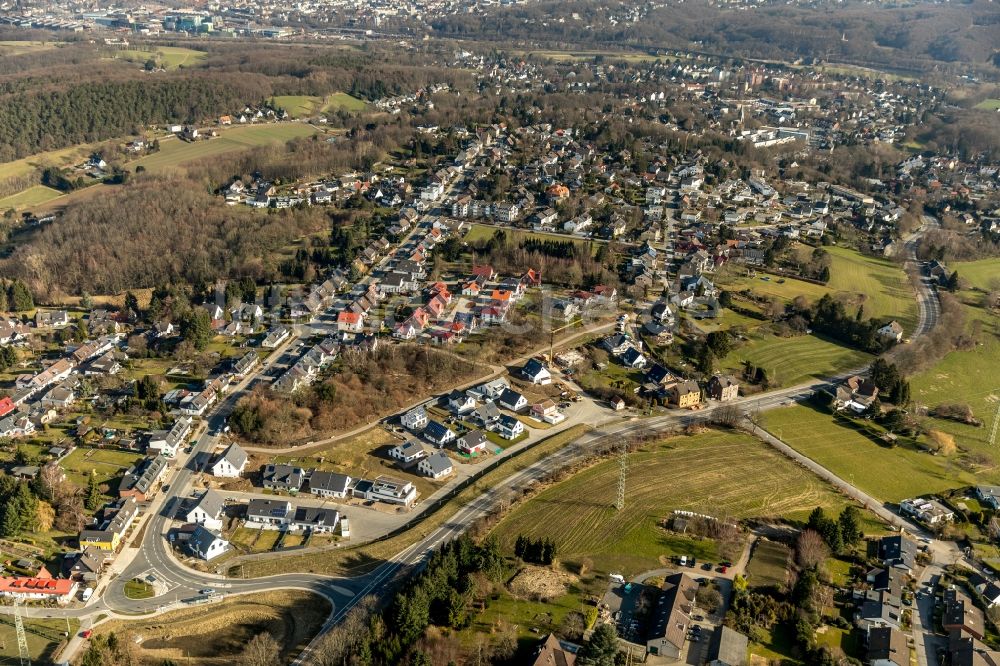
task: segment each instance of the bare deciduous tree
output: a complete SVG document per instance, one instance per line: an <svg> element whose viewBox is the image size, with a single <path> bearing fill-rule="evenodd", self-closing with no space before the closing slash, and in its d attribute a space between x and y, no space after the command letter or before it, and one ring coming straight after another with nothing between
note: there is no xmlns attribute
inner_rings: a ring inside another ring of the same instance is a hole
<svg viewBox="0 0 1000 666"><path fill-rule="evenodd" d="M796 545L796 560L800 567L804 569L812 569L818 567L826 558L829 554L829 550L822 538L815 530L804 530L800 535Z"/></svg>

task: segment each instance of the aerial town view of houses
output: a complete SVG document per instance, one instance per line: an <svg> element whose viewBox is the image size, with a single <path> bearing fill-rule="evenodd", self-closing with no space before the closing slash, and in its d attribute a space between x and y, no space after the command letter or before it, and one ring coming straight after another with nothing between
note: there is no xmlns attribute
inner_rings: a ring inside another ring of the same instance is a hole
<svg viewBox="0 0 1000 666"><path fill-rule="evenodd" d="M388 665L1000 666L1000 62L996 10L987 0L885 4L856 1L519 2L201 3L189 6L27 1L0 7L0 266L0 663L122 666L211 665Z"/></svg>

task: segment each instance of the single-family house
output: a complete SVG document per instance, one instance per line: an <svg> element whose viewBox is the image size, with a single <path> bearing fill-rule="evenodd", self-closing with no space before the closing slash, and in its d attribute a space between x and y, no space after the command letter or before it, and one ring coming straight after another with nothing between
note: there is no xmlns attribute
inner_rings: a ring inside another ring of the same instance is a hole
<svg viewBox="0 0 1000 666"><path fill-rule="evenodd" d="M189 523L199 524L211 530L221 530L223 526L222 515L224 507L224 499L218 492L209 489L198 498L183 514L184 520Z"/></svg>
<svg viewBox="0 0 1000 666"><path fill-rule="evenodd" d="M551 374L544 364L533 358L527 361L521 370L522 376L533 384L540 385L547 385L551 383Z"/></svg>
<svg viewBox="0 0 1000 666"><path fill-rule="evenodd" d="M451 460L444 451L439 451L419 461L417 468L420 473L434 479L439 479L452 473L453 467Z"/></svg>
<svg viewBox="0 0 1000 666"><path fill-rule="evenodd" d="M404 427L411 431L416 432L422 431L428 424L428 418L424 407L418 406L405 413L401 418L401 422Z"/></svg>
<svg viewBox="0 0 1000 666"><path fill-rule="evenodd" d="M352 479L350 476L334 472L315 470L309 475L309 493L323 497L340 499L346 498L349 492L352 484Z"/></svg>
<svg viewBox="0 0 1000 666"><path fill-rule="evenodd" d="M478 430L470 430L457 440L456 445L458 450L466 454L481 453L487 450L488 441L482 431Z"/></svg>
<svg viewBox="0 0 1000 666"><path fill-rule="evenodd" d="M497 401L500 407L516 412L520 412L528 407L528 399L520 393L511 389L505 389Z"/></svg>
<svg viewBox="0 0 1000 666"><path fill-rule="evenodd" d="M248 459L246 452L237 443L232 443L227 447L216 461L210 466L210 472L214 477L231 478L237 478L241 476Z"/></svg>
<svg viewBox="0 0 1000 666"><path fill-rule="evenodd" d="M429 421L422 434L429 441L439 447L443 447L456 439L457 437L456 433L443 424L437 421Z"/></svg>
<svg viewBox="0 0 1000 666"><path fill-rule="evenodd" d="M524 424L518 418L505 414L500 417L497 423L497 432L505 439L512 440L521 436L525 430Z"/></svg>
<svg viewBox="0 0 1000 666"><path fill-rule="evenodd" d="M416 440L409 440L389 449L388 455L397 460L404 465L409 466L426 457L428 452L422 443Z"/></svg>
<svg viewBox="0 0 1000 666"><path fill-rule="evenodd" d="M727 375L714 375L709 381L707 387L709 396L713 399L723 402L734 400L738 397L739 388L739 384L737 380L731 376Z"/></svg>
<svg viewBox="0 0 1000 666"><path fill-rule="evenodd" d="M189 551L195 556L204 560L209 561L223 554L229 550L230 546L229 542L222 537L220 533L200 524L190 536L186 544Z"/></svg>

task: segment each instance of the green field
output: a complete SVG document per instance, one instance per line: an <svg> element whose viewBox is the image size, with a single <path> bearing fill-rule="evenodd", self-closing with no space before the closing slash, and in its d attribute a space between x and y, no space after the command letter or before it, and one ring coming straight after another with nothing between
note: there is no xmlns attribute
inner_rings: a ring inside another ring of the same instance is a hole
<svg viewBox="0 0 1000 666"><path fill-rule="evenodd" d="M953 457L935 456L904 445L889 448L853 428L838 423L833 415L807 406L795 406L765 412L762 423L772 433L800 452L822 465L845 480L880 500L894 502L910 497L952 489L980 482L996 482L1000 477L996 472L976 476L958 467Z"/></svg>
<svg viewBox="0 0 1000 666"><path fill-rule="evenodd" d="M463 238L464 241L469 243L489 240L498 230L506 233L508 238L519 241L531 239L546 241L566 242L570 241L579 244L590 244L593 255L598 251L600 243L596 241L587 241L568 235L529 231L518 229L479 224L473 224Z"/></svg>
<svg viewBox="0 0 1000 666"><path fill-rule="evenodd" d="M749 585L754 588L765 587L772 587L780 591L784 589L789 580L788 571L791 553L788 547L778 542L763 539L759 539L756 543L753 553L747 568L747 576Z"/></svg>
<svg viewBox="0 0 1000 666"><path fill-rule="evenodd" d="M50 201L63 195L60 191L41 185L36 185L16 194L0 199L0 210L25 208L39 205Z"/></svg>
<svg viewBox="0 0 1000 666"><path fill-rule="evenodd" d="M1000 462L996 449L989 444L989 436L1000 398L1000 383L997 379L1000 369L1000 317L990 315L977 308L966 308L970 321L974 318L983 321L983 331L980 335L981 344L974 349L951 352L933 367L910 378L911 384L912 400L930 409L944 403L957 403L968 404L972 409L974 416L984 423L982 428L947 420L931 419L931 426L954 434L959 447L988 456L996 462Z"/></svg>
<svg viewBox="0 0 1000 666"><path fill-rule="evenodd" d="M199 64L206 59L206 54L201 51L180 47L159 46L154 49L148 50L123 50L114 52L114 58L142 64L152 58L166 69L176 69L180 67L189 67Z"/></svg>
<svg viewBox="0 0 1000 666"><path fill-rule="evenodd" d="M133 579L125 583L124 588L124 594L129 599L137 600L150 598L154 596L154 589L149 583L137 579Z"/></svg>
<svg viewBox="0 0 1000 666"><path fill-rule="evenodd" d="M968 282L974 288L988 291L995 288L1000 288L1000 259L992 258L969 262L956 262L948 267L957 271L962 281Z"/></svg>
<svg viewBox="0 0 1000 666"><path fill-rule="evenodd" d="M36 154L17 160L0 164L0 180L29 174L37 169L41 169L47 166L64 166L80 162L85 159L94 149L95 144L85 144Z"/></svg>
<svg viewBox="0 0 1000 666"><path fill-rule="evenodd" d="M1000 110L1000 99L995 99L991 98L983 101L977 104L974 108L978 109L994 111Z"/></svg>
<svg viewBox="0 0 1000 666"><path fill-rule="evenodd" d="M60 42L38 41L0 41L0 54L7 56L13 56L39 52L53 49L60 45Z"/></svg>
<svg viewBox="0 0 1000 666"><path fill-rule="evenodd" d="M816 505L838 513L845 501L825 483L759 441L741 433L714 431L700 435L674 437L649 445L631 455L626 488L626 507L620 512L614 508L619 472L618 460L603 461L551 487L514 509L494 530L504 547L511 548L518 534L553 538L562 561L577 561L589 556L597 571L621 571L629 575L660 566L665 557L686 553L712 561L716 554L712 541L697 541L668 532L659 525L676 508L725 518L772 517L805 518Z"/></svg>
<svg viewBox="0 0 1000 666"><path fill-rule="evenodd" d="M130 466L143 457L137 453L132 453L123 451L95 449L87 447L78 447L62 460L61 464L66 473L68 478L81 487L86 487L87 479L93 470L99 483L105 483L121 474Z"/></svg>
<svg viewBox="0 0 1000 666"><path fill-rule="evenodd" d="M130 164L134 167L143 166L148 171L153 173L174 167L203 158L264 145L284 142L294 138L312 135L316 132L315 128L305 124L295 123L274 123L233 128L223 131L218 137L189 143L175 138L167 138L160 141L160 150Z"/></svg>
<svg viewBox="0 0 1000 666"><path fill-rule="evenodd" d="M830 281L827 286L834 292L855 295L857 302L864 305L866 315L870 317L893 318L903 325L907 335L913 331L918 319L918 310L914 293L909 281L901 267L889 261L866 256L849 249L837 247L827 247L833 259Z"/></svg>
<svg viewBox="0 0 1000 666"><path fill-rule="evenodd" d="M793 386L811 379L828 377L851 369L865 366L872 359L871 355L852 349L814 335L804 335L788 338L779 337L767 332L760 331L749 334L747 342L730 353L720 364L725 369L738 375L742 370L744 361L748 360L756 366L766 369L770 383L782 386Z"/></svg>
<svg viewBox="0 0 1000 666"><path fill-rule="evenodd" d="M346 93L332 93L325 97L299 95L301 96L277 96L272 98L271 103L275 106L286 110L292 118L307 118L323 113L330 113L341 109L351 112L357 112L364 111L367 106L365 102Z"/></svg>
<svg viewBox="0 0 1000 666"><path fill-rule="evenodd" d="M56 652L62 645L65 640L64 633L73 634L79 630L80 622L74 618L69 620L52 618L48 619L33 619L25 619L24 626L28 650L34 663L56 663ZM4 614L0 620L0 664L20 664L17 637L12 617Z"/></svg>
<svg viewBox="0 0 1000 666"><path fill-rule="evenodd" d="M776 298L788 302L799 296L804 296L813 303L828 292L846 300L851 309L863 304L865 313L868 317L893 318L902 324L907 333L911 332L918 319L918 312L913 291L903 270L897 265L885 260L865 256L851 249L830 246L825 248L831 256L831 279L827 285L820 285L791 278L782 278L772 275L759 275L755 277L742 277L732 280L720 280L720 285L731 291L751 290L758 295ZM800 254L812 253L812 248L800 248Z"/></svg>

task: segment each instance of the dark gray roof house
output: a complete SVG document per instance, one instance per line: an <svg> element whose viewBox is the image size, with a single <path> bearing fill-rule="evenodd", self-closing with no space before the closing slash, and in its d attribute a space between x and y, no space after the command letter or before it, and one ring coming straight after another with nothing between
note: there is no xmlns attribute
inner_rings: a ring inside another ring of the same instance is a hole
<svg viewBox="0 0 1000 666"><path fill-rule="evenodd" d="M263 474L263 484L265 488L276 490L297 491L301 489L305 476L304 469L284 464L269 464L265 466Z"/></svg>

